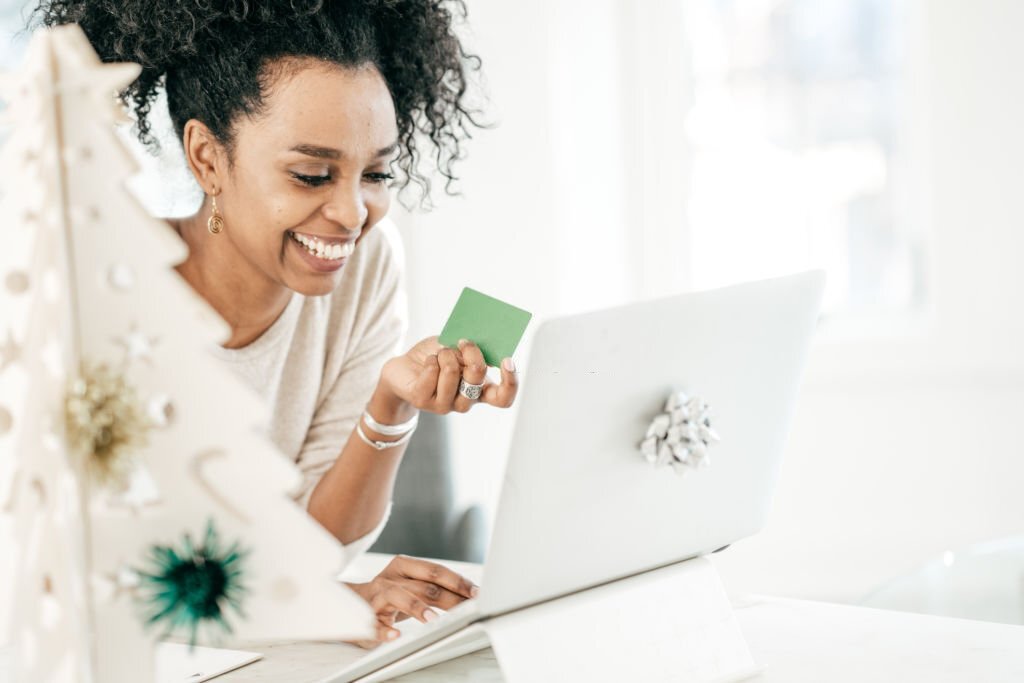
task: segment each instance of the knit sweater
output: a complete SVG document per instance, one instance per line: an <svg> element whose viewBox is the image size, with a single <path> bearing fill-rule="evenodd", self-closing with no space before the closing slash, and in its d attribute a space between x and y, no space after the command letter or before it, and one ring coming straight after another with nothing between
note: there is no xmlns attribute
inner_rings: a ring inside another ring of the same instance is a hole
<svg viewBox="0 0 1024 683"><path fill-rule="evenodd" d="M272 410L267 434L285 456L298 465L303 475L302 485L294 494L295 500L305 508L318 481L330 469L351 434L378 381L384 362L401 352L408 323L403 280L403 257L400 239L393 225L384 221L364 236L344 267L340 283L330 295L309 298L294 292L282 314L259 338L244 347L235 349L216 347L213 352L244 381L267 400ZM380 524L366 535L346 545L346 563L369 548L383 529L391 510L390 502Z"/></svg>

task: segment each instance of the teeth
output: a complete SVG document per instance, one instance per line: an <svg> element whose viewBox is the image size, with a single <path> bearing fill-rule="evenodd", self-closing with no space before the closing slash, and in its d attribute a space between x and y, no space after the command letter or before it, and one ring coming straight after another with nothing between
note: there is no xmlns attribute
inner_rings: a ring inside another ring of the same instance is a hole
<svg viewBox="0 0 1024 683"><path fill-rule="evenodd" d="M316 238L312 238L298 233L291 233L293 238L299 243L304 246L309 253L325 260L336 260L349 257L354 253L355 242L337 243L326 243Z"/></svg>

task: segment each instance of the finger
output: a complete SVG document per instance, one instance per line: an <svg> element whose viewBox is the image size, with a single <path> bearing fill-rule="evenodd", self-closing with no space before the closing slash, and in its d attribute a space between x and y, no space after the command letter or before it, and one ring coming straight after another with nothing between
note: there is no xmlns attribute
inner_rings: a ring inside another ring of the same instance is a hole
<svg viewBox="0 0 1024 683"><path fill-rule="evenodd" d="M468 599L463 595L451 591L435 583L409 579L405 586L406 588L417 595L425 602L430 605L447 611L456 605Z"/></svg>
<svg viewBox="0 0 1024 683"><path fill-rule="evenodd" d="M436 584L450 591L468 598L476 597L479 589L473 582L442 565L422 559L399 555L390 563L395 570L405 577Z"/></svg>
<svg viewBox="0 0 1024 683"><path fill-rule="evenodd" d="M367 639L351 641L343 641L357 646L364 649L374 649L383 642L391 641L399 637L400 632L387 623L379 622L376 626L376 639Z"/></svg>
<svg viewBox="0 0 1024 683"><path fill-rule="evenodd" d="M508 408L513 404L518 392L518 376L514 362L511 358L506 358L501 365L501 384L490 383L484 387L481 397L481 401L500 408Z"/></svg>
<svg viewBox="0 0 1024 683"><path fill-rule="evenodd" d="M462 368L456 352L451 349L445 348L440 351L438 355L441 371L436 385L435 404L438 409L446 411L451 409L457 392L459 380L462 374Z"/></svg>
<svg viewBox="0 0 1024 683"><path fill-rule="evenodd" d="M425 406L432 401L434 395L441 369L437 355L431 355L425 360L423 368L416 380L413 387L412 394L418 408Z"/></svg>
<svg viewBox="0 0 1024 683"><path fill-rule="evenodd" d="M379 640L357 640L355 641L343 641L343 642L355 645L363 649L371 650L379 646L380 642Z"/></svg>
<svg viewBox="0 0 1024 683"><path fill-rule="evenodd" d="M391 624L385 623L378 623L377 628L377 639L384 642L396 639L400 635L400 631L394 628Z"/></svg>
<svg viewBox="0 0 1024 683"><path fill-rule="evenodd" d="M437 612L412 592L397 584L394 584L374 596L371 605L378 614L395 610L411 616L424 623L432 621L438 616Z"/></svg>
<svg viewBox="0 0 1024 683"><path fill-rule="evenodd" d="M481 350L475 343L467 340L460 340L458 348L463 361L462 379L471 384L482 384L486 381L487 365ZM454 409L459 412L466 412L479 401L465 398L461 393L457 393L454 404Z"/></svg>
<svg viewBox="0 0 1024 683"><path fill-rule="evenodd" d="M479 384L483 383L486 377L487 365L480 347L471 341L465 340L460 340L458 348L462 358L463 366L463 376L466 381L473 384Z"/></svg>
<svg viewBox="0 0 1024 683"><path fill-rule="evenodd" d="M409 352L417 357L424 358L429 355L434 355L439 353L444 347L439 341L437 335L420 340Z"/></svg>

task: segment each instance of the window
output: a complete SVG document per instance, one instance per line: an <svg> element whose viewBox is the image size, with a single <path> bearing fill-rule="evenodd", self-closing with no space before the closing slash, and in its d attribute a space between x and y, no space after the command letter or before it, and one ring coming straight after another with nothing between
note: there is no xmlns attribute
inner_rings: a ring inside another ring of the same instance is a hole
<svg viewBox="0 0 1024 683"><path fill-rule="evenodd" d="M24 31L27 17L34 3L14 2L0 8L0 51L0 69L7 70L14 69L19 66L28 36Z"/></svg>
<svg viewBox="0 0 1024 683"><path fill-rule="evenodd" d="M911 312L925 302L923 222L912 206L905 131L910 106L907 91L905 3L891 0L685 0L685 19L693 73L694 103L685 123L693 154L692 181L689 211L692 285L703 288L819 266L829 273L824 309L830 315L887 315Z"/></svg>

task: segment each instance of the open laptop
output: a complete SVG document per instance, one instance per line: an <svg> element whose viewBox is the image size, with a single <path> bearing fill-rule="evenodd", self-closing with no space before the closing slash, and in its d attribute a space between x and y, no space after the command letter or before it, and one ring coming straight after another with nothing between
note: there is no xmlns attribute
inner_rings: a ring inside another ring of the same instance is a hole
<svg viewBox="0 0 1024 683"><path fill-rule="evenodd" d="M477 622L714 551L761 530L768 512L808 347L816 323L824 281L823 272L810 272L549 320L538 326L522 385L519 409L479 596L373 650L329 680L338 683L360 679L406 657L433 651L440 640L460 643L457 650L441 653L441 660L483 647L487 641L457 638ZM709 465L678 475L672 467L651 465L638 450L653 417L663 411L668 394L679 390L708 402L720 441L709 448ZM421 659L417 667L440 661L436 656Z"/></svg>

